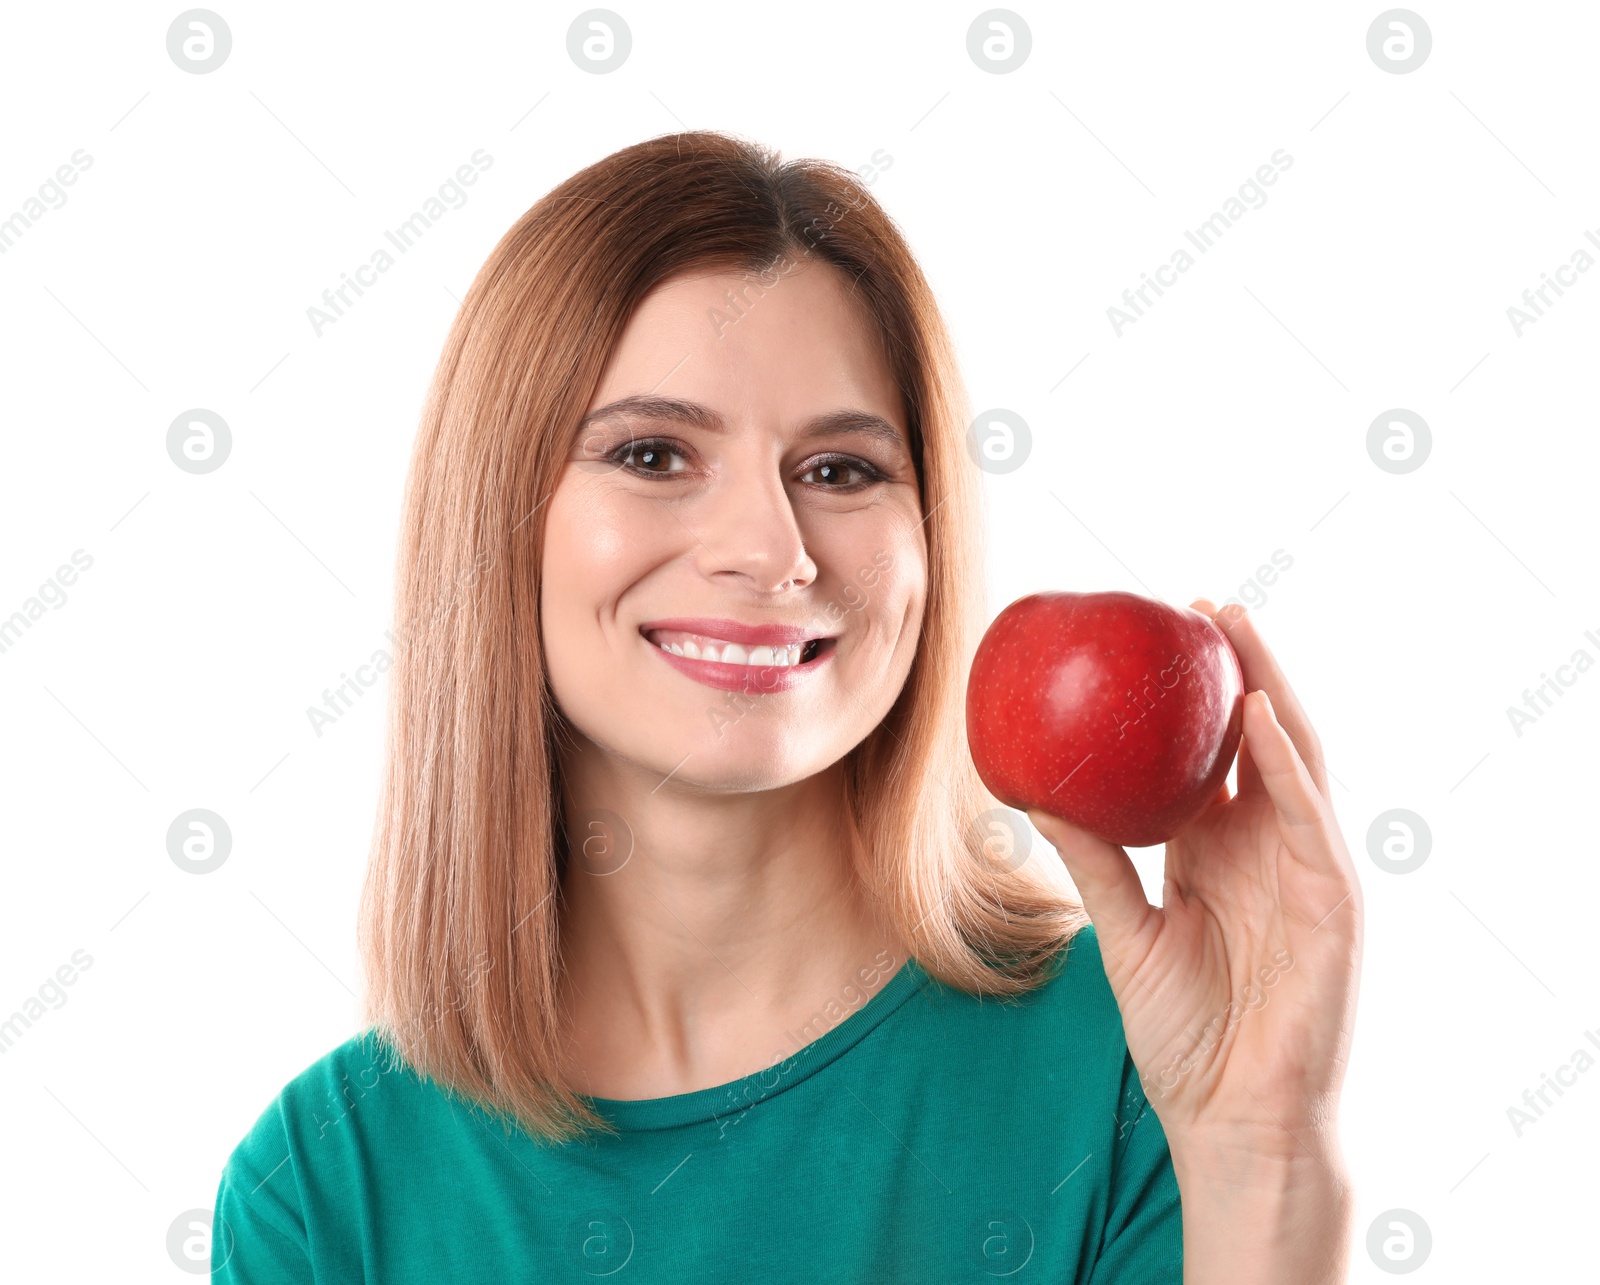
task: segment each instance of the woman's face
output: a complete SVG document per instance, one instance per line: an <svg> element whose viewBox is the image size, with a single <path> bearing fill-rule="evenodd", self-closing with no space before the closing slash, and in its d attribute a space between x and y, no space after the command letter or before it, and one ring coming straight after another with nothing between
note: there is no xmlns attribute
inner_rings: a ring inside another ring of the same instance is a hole
<svg viewBox="0 0 1600 1285"><path fill-rule="evenodd" d="M547 508L540 625L553 693L564 714L587 740L650 776L719 791L753 791L797 782L834 763L869 734L898 696L914 658L925 599L926 551L916 478L902 401L861 306L848 296L846 279L829 264L785 260L782 274L693 273L662 283L643 300L625 328Z"/></svg>

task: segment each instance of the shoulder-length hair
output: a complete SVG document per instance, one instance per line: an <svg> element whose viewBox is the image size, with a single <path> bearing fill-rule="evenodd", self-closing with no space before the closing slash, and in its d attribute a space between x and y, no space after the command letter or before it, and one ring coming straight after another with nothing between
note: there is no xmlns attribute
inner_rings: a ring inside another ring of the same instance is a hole
<svg viewBox="0 0 1600 1285"><path fill-rule="evenodd" d="M541 1142L562 1142L610 1124L561 1079L559 892L568 849L557 752L565 723L548 686L538 624L545 509L611 352L634 308L657 283L691 269L763 273L798 255L836 266L875 323L907 409L928 547L927 595L917 654L895 705L844 762L844 815L854 828L858 884L928 973L968 993L1012 996L1039 985L1060 948L1088 921L1082 907L1040 863L1055 860L1044 848L1021 862L985 813L997 806L974 770L965 740L964 681L984 620L979 472L964 448L968 408L948 335L929 286L898 229L853 172L825 161L793 160L724 133L687 131L631 145L578 172L535 203L499 241L475 278L449 333L425 403L407 481L398 551L386 771L360 912L359 935L368 984L364 1016L393 1053L448 1091L488 1107Z"/></svg>

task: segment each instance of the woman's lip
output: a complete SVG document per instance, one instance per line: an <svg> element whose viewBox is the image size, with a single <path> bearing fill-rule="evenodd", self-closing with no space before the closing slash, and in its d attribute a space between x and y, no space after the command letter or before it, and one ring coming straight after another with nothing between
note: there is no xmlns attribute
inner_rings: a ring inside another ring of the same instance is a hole
<svg viewBox="0 0 1600 1285"><path fill-rule="evenodd" d="M726 618L671 618L642 622L638 632L647 636L651 630L672 630L691 633L726 642L732 642L747 646L779 646L805 642L831 636L824 630L799 625L769 624L748 624Z"/></svg>
<svg viewBox="0 0 1600 1285"><path fill-rule="evenodd" d="M705 685L721 690L751 695L768 694L788 690L805 681L829 662L836 648L832 638L823 641L816 656L797 665L754 665L704 660L675 655L645 638L646 645L664 660L686 675Z"/></svg>

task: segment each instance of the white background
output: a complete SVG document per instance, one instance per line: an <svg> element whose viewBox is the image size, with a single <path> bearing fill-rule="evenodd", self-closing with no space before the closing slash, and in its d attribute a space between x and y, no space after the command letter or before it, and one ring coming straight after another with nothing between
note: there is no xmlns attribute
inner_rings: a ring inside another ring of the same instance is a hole
<svg viewBox="0 0 1600 1285"><path fill-rule="evenodd" d="M1339 816L1364 880L1368 924L1358 1026L1341 1115L1358 1198L1352 1280L1386 1280L1364 1248L1371 1220L1396 1207L1426 1219L1434 1246L1417 1279L1593 1278L1600 1066L1587 1072L1518 1138L1506 1110L1600 1031L1592 810L1600 672L1589 671L1519 737L1505 711L1581 648L1600 661L1600 600L1594 580L1595 360L1600 274L1591 270L1518 336L1506 312L1600 230L1595 138L1600 11L1587 4L1423 7L1432 54L1407 75L1376 66L1365 37L1383 5L1023 6L1032 54L1011 74L985 72L966 52L979 4L617 5L634 38L626 64L601 76L574 65L565 35L582 6L218 4L234 43L221 69L190 75L168 58L165 35L181 5L16 6L0 47L0 220L83 148L93 164L0 258L4 433L0 618L20 608L77 548L94 558L65 597L0 657L6 870L0 1017L21 1006L79 948L94 962L0 1058L8 1278L182 1280L164 1245L178 1215L211 1206L222 1160L286 1080L356 1030L355 906L373 819L382 744L382 686L318 738L304 712L386 642L398 506L422 396L459 299L500 234L550 186L619 147L677 128L717 128L856 168L887 152L871 188L910 238L955 332L974 407L1016 411L1034 437L1025 467L990 478L992 611L1038 588L1129 589L1177 602L1231 598L1280 549L1293 563L1268 589L1258 619L1326 743ZM494 162L455 208L319 338L305 313L480 147ZM1280 148L1294 161L1253 208L1120 338L1106 314ZM196 806L219 812L234 835L229 860L204 878L178 870L164 847L172 818ZM234 436L225 467L192 477L166 457L167 425L194 406L220 413ZM1367 827L1391 807L1425 818L1433 846L1420 870L1397 876L1367 855ZM1415 472L1389 474L1367 455L1368 425L1397 406L1428 422L1433 449ZM1137 854L1152 898L1160 893L1160 851Z"/></svg>

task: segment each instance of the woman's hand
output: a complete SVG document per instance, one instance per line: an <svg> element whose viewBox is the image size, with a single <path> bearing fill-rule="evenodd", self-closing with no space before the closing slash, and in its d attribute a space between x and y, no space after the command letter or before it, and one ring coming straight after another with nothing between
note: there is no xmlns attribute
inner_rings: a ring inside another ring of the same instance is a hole
<svg viewBox="0 0 1600 1285"><path fill-rule="evenodd" d="M1095 926L1108 978L1121 1010L1129 1050L1179 1166L1195 1157L1222 1158L1245 1174L1314 1160L1331 1174L1337 1166L1336 1105L1351 1041L1361 950L1362 899L1355 870L1333 812L1321 746L1299 702L1246 612L1199 600L1192 605L1223 627L1242 665L1246 694L1235 798L1225 784L1204 812L1166 845L1162 906L1148 905L1127 852L1035 808L1027 815L1062 856Z"/></svg>

